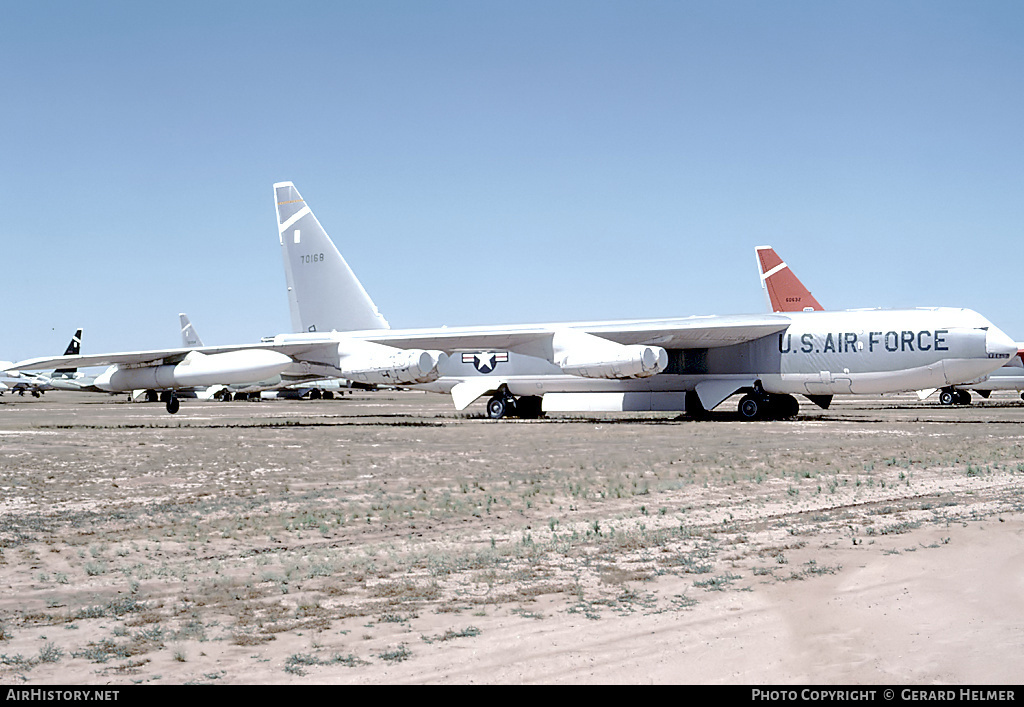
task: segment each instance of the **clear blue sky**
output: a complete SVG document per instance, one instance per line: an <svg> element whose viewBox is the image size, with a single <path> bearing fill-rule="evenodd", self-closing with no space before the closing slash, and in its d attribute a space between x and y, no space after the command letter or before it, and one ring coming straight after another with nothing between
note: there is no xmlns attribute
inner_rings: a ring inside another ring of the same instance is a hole
<svg viewBox="0 0 1024 707"><path fill-rule="evenodd" d="M1021 278L1024 240L1024 3L1013 1L547 1L108 2L2 1L0 167L4 180L2 360L60 354L75 327L85 327L84 354L178 345L177 312L188 312L206 344L246 342L291 329L273 208L272 183L294 181L394 328L761 312L766 307L754 265L753 246L772 243L824 305L833 308L946 305L973 307L1017 339L1024 340Z"/></svg>

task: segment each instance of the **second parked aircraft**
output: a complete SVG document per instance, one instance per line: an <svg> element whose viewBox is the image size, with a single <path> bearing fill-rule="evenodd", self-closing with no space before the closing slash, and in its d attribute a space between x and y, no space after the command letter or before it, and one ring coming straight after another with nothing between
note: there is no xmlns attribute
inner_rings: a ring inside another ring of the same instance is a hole
<svg viewBox="0 0 1024 707"><path fill-rule="evenodd" d="M758 246L755 251L762 284L768 297L771 311L778 312L823 311L823 308L771 246ZM1024 344L1018 343L1018 352L985 379L977 382L943 386L938 397L942 405L961 404L970 404L972 390L987 398L994 390L1024 391ZM918 391L923 399L935 392L935 387Z"/></svg>

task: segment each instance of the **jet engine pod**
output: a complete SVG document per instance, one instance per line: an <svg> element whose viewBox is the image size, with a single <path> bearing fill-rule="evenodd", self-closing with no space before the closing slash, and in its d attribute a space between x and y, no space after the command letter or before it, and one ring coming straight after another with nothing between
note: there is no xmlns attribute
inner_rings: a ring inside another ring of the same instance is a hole
<svg viewBox="0 0 1024 707"><path fill-rule="evenodd" d="M342 343L339 347L339 367L343 377L359 382L386 385L407 385L432 382L441 376L440 369L449 358L444 352L431 350L409 349L402 349L369 342L359 342L358 347Z"/></svg>
<svg viewBox="0 0 1024 707"><path fill-rule="evenodd" d="M180 363L133 367L112 366L96 379L95 384L100 389L114 392L141 389L167 389L248 383L252 383L272 377L287 369L293 362L291 358L279 352L261 349L253 349L214 354L204 354L198 351L191 351Z"/></svg>
<svg viewBox="0 0 1024 707"><path fill-rule="evenodd" d="M621 379L650 377L664 370L668 364L668 355L663 347L644 345L623 345L583 332L569 330L555 333L552 341L554 362L566 373L588 378Z"/></svg>

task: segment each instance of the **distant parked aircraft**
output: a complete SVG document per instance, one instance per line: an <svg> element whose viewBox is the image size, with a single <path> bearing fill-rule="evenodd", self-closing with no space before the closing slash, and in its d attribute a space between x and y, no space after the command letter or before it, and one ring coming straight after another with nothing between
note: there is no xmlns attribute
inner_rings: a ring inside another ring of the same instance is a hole
<svg viewBox="0 0 1024 707"><path fill-rule="evenodd" d="M66 368L55 370L49 376L41 374L32 374L6 370L15 364L9 361L0 361L0 382L3 386L0 390L0 395L4 391L9 390L23 395L27 392L38 398L45 390L58 389L64 389L65 381L73 380L77 374L76 368ZM78 328L65 351L65 355L76 355L80 353L81 338L83 329Z"/></svg>

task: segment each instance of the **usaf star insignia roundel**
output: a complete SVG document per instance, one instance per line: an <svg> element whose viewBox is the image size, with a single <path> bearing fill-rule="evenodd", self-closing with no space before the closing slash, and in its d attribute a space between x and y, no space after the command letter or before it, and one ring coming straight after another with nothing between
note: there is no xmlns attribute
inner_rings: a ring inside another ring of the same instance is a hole
<svg viewBox="0 0 1024 707"><path fill-rule="evenodd" d="M480 352L478 353L462 353L462 363L472 363L479 372L485 374L492 372L496 367L498 363L508 362L508 352Z"/></svg>

